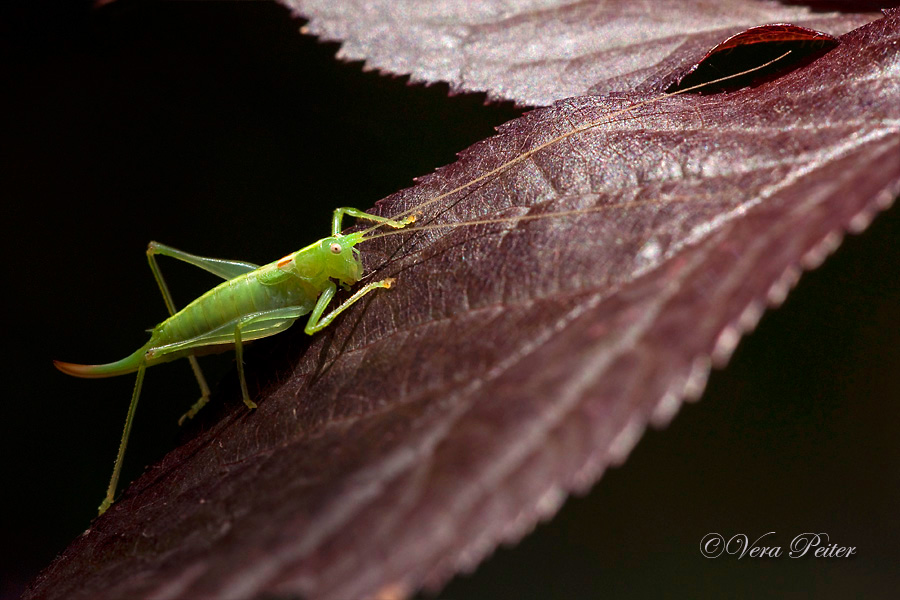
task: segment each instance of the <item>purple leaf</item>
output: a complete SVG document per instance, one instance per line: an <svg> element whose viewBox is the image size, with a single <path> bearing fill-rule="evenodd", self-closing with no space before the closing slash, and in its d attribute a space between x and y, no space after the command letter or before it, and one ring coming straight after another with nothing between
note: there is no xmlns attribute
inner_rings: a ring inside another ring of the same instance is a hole
<svg viewBox="0 0 900 600"><path fill-rule="evenodd" d="M773 24L750 28L729 38L718 44L707 53L700 62L690 67L685 76L678 79L677 84L667 88L666 92L672 92L751 70L748 74L731 78L719 84L709 84L702 89L703 93L743 87L771 73L778 73L807 64L839 43L837 39L825 33L789 24ZM753 68L769 61L774 63L763 69Z"/></svg>
<svg viewBox="0 0 900 600"><path fill-rule="evenodd" d="M804 6L818 10L847 11L851 12L856 11L870 10L872 11L894 7L900 5L900 0L777 0L782 4Z"/></svg>
<svg viewBox="0 0 900 600"><path fill-rule="evenodd" d="M449 82L454 91L485 91L491 99L513 101L520 105L542 106L567 97L616 91L664 89L671 81L660 81L687 67L710 48L746 28L767 23L790 22L838 35L878 17L878 13L856 14L816 13L807 8L753 0L732 0L717 2L670 0L654 3L652 13L628 0L606 0L577 3L554 1L531 3L445 1L424 3L415 0L366 2L332 2L328 0L280 0L310 21L304 31L328 40L343 42L337 57L352 61L363 60L369 68L400 74L409 74L412 82Z"/></svg>
<svg viewBox="0 0 900 600"><path fill-rule="evenodd" d="M668 423L684 399L700 395L711 364L724 362L743 332L753 327L767 303L779 303L803 269L816 266L848 231L859 231L900 192L900 10L844 36L838 47L810 65L757 87L714 96L676 96L619 113L653 95L571 98L506 124L497 135L464 151L460 160L377 204L380 213L393 215L426 202L581 124L603 123L534 154L530 159L421 209L420 225L588 209L577 215L405 233L371 242L363 249L371 277L395 276L399 285L348 312L332 327L309 340L298 331L287 334L298 357L291 374L266 390L253 414L241 407L154 466L44 572L25 596L31 598L239 598L281 594L340 599L382 594L402 597L423 586L438 587L456 572L471 568L502 542L514 541L555 512L568 494L588 489L609 465L623 461L648 424Z"/></svg>

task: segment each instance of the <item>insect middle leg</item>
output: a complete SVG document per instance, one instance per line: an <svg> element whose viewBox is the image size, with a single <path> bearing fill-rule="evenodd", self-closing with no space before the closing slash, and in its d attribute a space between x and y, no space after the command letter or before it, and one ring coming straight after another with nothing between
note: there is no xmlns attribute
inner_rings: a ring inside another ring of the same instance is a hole
<svg viewBox="0 0 900 600"><path fill-rule="evenodd" d="M253 314L241 318L235 325L234 332L234 342L237 365L243 401L248 408L253 409L258 405L250 399L245 377L243 361L243 330L249 330L254 337L264 337L284 330L288 321L290 325L303 314L303 309L296 307L287 307Z"/></svg>

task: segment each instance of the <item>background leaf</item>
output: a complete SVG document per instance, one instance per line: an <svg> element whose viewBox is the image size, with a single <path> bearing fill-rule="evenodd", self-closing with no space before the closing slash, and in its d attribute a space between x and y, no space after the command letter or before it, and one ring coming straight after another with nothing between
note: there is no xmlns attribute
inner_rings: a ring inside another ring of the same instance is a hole
<svg viewBox="0 0 900 600"><path fill-rule="evenodd" d="M716 2L669 0L653 3L653 11L628 0L606 0L574 3L555 0L528 2L480 2L476 5L462 0L422 3L415 0L335 3L328 0L281 0L298 14L311 20L303 31L342 44L337 57L350 61L365 61L366 67L401 75L409 74L412 82L449 82L453 91L487 92L489 99L512 100L520 105L542 106L572 96L664 88L672 82L673 74L692 65L707 49L748 27L777 22L789 22L838 35L877 17L878 13L857 14L815 13L806 7L788 6L769 1L733 0Z"/></svg>
<svg viewBox="0 0 900 600"><path fill-rule="evenodd" d="M500 540L514 538L557 507L566 492L589 485L608 462L622 459L649 417L663 423L676 410L682 390L702 387L706 354L727 355L737 332L756 321L765 296L778 300L801 263L814 264L847 226L859 228L897 193L896 16L845 37L843 45L812 65L764 86L723 97L668 99L555 147L526 165L436 210L441 219L466 219L498 210L556 210L563 206L610 203L610 209L569 222L549 221L387 239L369 252L371 264L408 282L343 319L336 329L306 345L301 335L292 339L302 356L291 378L270 388L257 415L235 412L155 467L46 574L39 586L78 572L78 590L56 584L54 593L114 596L153 589L159 594L299 592L340 597L381 589L402 590L440 581L461 566L474 563ZM634 99L582 98L530 114L465 153L459 162L381 204L390 213L427 197L580 120L591 120ZM98 570L84 579L81 564Z"/></svg>

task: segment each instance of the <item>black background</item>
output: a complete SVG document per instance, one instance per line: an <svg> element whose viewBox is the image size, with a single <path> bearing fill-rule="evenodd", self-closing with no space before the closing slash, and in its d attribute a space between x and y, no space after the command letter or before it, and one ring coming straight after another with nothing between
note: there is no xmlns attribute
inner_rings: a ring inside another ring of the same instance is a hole
<svg viewBox="0 0 900 600"><path fill-rule="evenodd" d="M133 382L130 377L90 381L69 378L53 370L50 359L100 363L120 358L145 341L142 331L164 318L164 308L142 252L150 238L203 255L267 262L326 234L332 208L348 204L364 208L452 159L459 151L518 114L509 104L484 106L482 95L447 96L447 85L407 86L407 79L382 76L333 60L337 46L302 36L285 9L272 3L116 3L94 12L84 3L25 2L3 21L2 166L5 345L2 437L2 597L13 597L91 521L107 482ZM666 431L647 433L623 468L611 470L587 497L568 501L558 516L513 549L501 549L473 575L456 579L440 597L757 597L885 597L900 586L900 497L898 432L900 389L898 239L900 216L896 208L879 217L864 235L851 237L825 266L805 277L783 307L766 315L757 331L742 342L727 370L714 373L702 402L685 408ZM126 483L179 442L177 418L197 396L187 365L174 364L149 372L123 476ZM699 539L712 531L756 537L772 530L771 543L784 546L799 532L827 532L835 542L858 547L857 556L848 559L703 559ZM177 300L184 302L216 282L200 271L169 261L163 267ZM232 369L228 355L203 360L213 382Z"/></svg>

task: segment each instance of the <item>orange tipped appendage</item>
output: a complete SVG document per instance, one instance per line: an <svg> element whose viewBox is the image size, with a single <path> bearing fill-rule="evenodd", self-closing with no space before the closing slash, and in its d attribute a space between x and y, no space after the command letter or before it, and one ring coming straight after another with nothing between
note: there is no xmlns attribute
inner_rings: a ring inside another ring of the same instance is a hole
<svg viewBox="0 0 900 600"><path fill-rule="evenodd" d="M138 369L138 361L131 364L131 360L126 364L127 358L125 360L107 364L95 365L89 365L70 363L54 360L54 366L62 372L75 377L84 378L103 378L116 376L134 372Z"/></svg>
<svg viewBox="0 0 900 600"><path fill-rule="evenodd" d="M70 363L54 360L53 363L56 368L62 372L72 376L83 378L91 378L106 377L111 375L106 375L97 367L102 367L102 365L87 365Z"/></svg>
<svg viewBox="0 0 900 600"><path fill-rule="evenodd" d="M77 364L54 360L54 366L62 372L75 377L84 378L100 378L111 377L136 372L141 363L145 361L145 356L149 348L149 343L122 360L106 364L92 365Z"/></svg>

